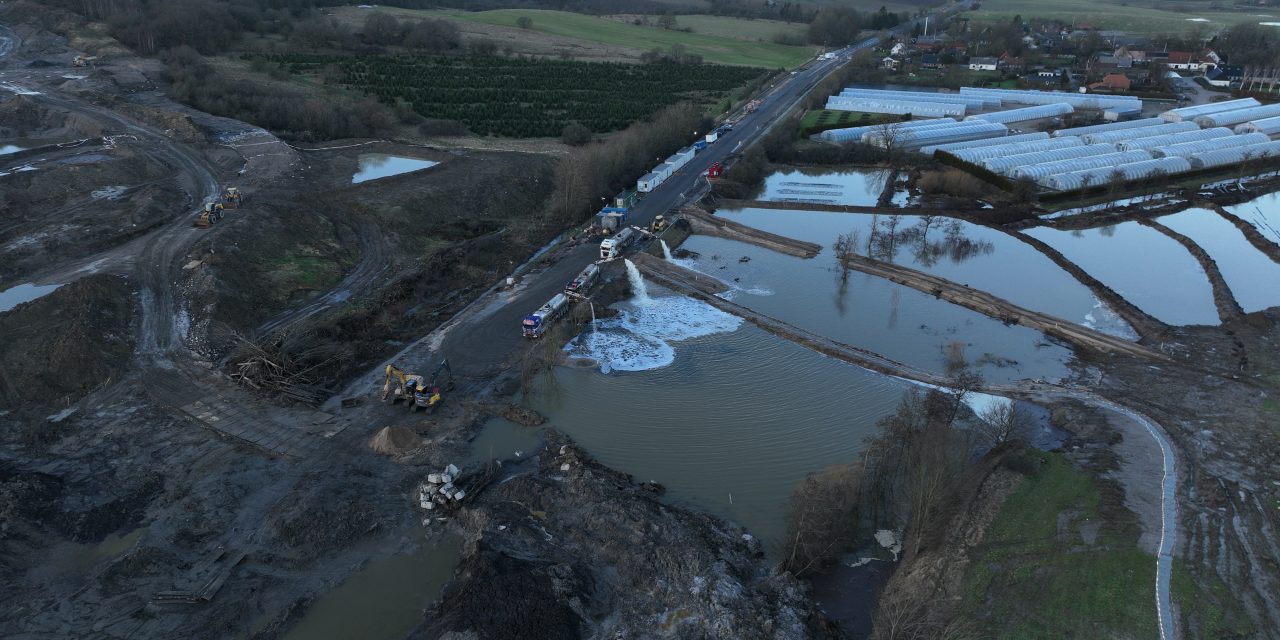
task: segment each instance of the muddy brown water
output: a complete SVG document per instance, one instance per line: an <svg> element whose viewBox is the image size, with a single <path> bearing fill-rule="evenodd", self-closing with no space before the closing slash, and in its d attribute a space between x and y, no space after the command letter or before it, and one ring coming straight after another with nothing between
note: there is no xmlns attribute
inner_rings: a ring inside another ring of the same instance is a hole
<svg viewBox="0 0 1280 640"><path fill-rule="evenodd" d="M325 592L315 600L298 623L284 636L285 640L397 640L404 637L422 620L425 610L441 593L460 557L461 539L448 533L438 533L433 536L425 534L414 552L375 560L336 587Z"/></svg>
<svg viewBox="0 0 1280 640"><path fill-rule="evenodd" d="M434 161L410 157L376 153L358 155L359 170L352 176L352 184L356 184L425 169L440 164Z"/></svg>

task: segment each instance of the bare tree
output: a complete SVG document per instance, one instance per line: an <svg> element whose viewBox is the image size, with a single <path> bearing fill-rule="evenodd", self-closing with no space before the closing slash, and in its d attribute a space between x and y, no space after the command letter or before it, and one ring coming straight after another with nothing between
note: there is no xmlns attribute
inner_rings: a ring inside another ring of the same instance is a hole
<svg viewBox="0 0 1280 640"><path fill-rule="evenodd" d="M821 568L850 546L857 530L860 478L860 470L850 465L835 465L810 476L793 492L786 517L789 547L786 558L781 564L783 569L798 575Z"/></svg>
<svg viewBox="0 0 1280 640"><path fill-rule="evenodd" d="M856 255L856 247L860 240L860 230L854 229L847 233L839 235L834 244L833 248L837 261L841 270L842 281L846 281L849 273L849 268L846 263L846 259Z"/></svg>
<svg viewBox="0 0 1280 640"><path fill-rule="evenodd" d="M903 128L901 122L887 122L875 126L872 131L872 138L877 141L878 145L885 149L885 154L889 161L891 166L896 165L897 155L903 137Z"/></svg>
<svg viewBox="0 0 1280 640"><path fill-rule="evenodd" d="M1019 404L1011 400L1007 402L999 402L983 410L979 416L981 420L976 429L981 436L989 442L992 447L1014 440L1024 438L1028 435L1031 424L1031 415Z"/></svg>

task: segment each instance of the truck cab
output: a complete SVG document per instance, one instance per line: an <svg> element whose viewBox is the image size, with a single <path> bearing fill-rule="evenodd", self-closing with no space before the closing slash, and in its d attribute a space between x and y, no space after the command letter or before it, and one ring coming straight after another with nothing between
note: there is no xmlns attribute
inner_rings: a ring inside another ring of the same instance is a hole
<svg viewBox="0 0 1280 640"><path fill-rule="evenodd" d="M538 338L546 332L552 322L567 311L569 304L569 300L565 293L558 293L536 311L523 319L521 324L524 337L529 338Z"/></svg>
<svg viewBox="0 0 1280 640"><path fill-rule="evenodd" d="M624 227L618 231L615 235L602 241L600 247L600 257L604 260L610 260L617 257L634 241L636 234L635 230L629 227Z"/></svg>

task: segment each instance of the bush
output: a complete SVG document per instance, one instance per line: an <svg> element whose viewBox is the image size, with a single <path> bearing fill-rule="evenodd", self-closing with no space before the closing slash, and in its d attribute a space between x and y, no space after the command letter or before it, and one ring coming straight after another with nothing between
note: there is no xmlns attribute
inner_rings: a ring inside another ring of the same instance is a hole
<svg viewBox="0 0 1280 640"><path fill-rule="evenodd" d="M593 140L593 135L590 129L583 125L575 121L570 123L565 126L561 134L561 141L567 145L576 146L581 146L589 143Z"/></svg>
<svg viewBox="0 0 1280 640"><path fill-rule="evenodd" d="M519 16L516 21L517 26L523 29L529 29L533 26L533 21L530 17L526 16Z"/></svg>
<svg viewBox="0 0 1280 640"><path fill-rule="evenodd" d="M989 191L989 184L972 175L954 168L950 168L940 171L929 171L924 173L917 184L924 193L967 198L973 198L980 197Z"/></svg>
<svg viewBox="0 0 1280 640"><path fill-rule="evenodd" d="M419 133L425 136L464 136L470 133L466 126L458 121L438 119L425 119L418 127Z"/></svg>

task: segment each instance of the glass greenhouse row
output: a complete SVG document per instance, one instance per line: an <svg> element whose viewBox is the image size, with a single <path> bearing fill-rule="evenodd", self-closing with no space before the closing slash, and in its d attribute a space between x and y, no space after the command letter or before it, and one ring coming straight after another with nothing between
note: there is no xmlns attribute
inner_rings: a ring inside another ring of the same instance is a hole
<svg viewBox="0 0 1280 640"><path fill-rule="evenodd" d="M1261 133L1269 136L1272 135L1280 134L1280 117L1271 117L1269 118L1259 119L1244 123L1235 128L1236 134L1247 133Z"/></svg>
<svg viewBox="0 0 1280 640"><path fill-rule="evenodd" d="M1168 123L1154 126L1135 129L1086 134L1079 137L1089 144L1107 143L1117 143L1135 139L1198 130L1198 126L1191 122L1182 122L1178 123Z"/></svg>
<svg viewBox="0 0 1280 640"><path fill-rule="evenodd" d="M1128 121L1061 129L1052 133L1053 137L1075 136L1098 133L1109 131L1132 129L1163 124L1163 120L1159 118L1148 118Z"/></svg>
<svg viewBox="0 0 1280 640"><path fill-rule="evenodd" d="M1254 120L1275 117L1280 117L1280 104L1273 104L1208 114L1196 117L1194 121L1201 127L1215 127L1230 126L1244 123Z"/></svg>
<svg viewBox="0 0 1280 640"><path fill-rule="evenodd" d="M1109 167L1152 159L1152 155L1146 151L1113 151L1113 152L1060 161L1020 166L1014 168L1008 173L1009 177L1017 179L1024 178L1029 178L1043 184L1046 178L1060 174L1083 170Z"/></svg>
<svg viewBox="0 0 1280 640"><path fill-rule="evenodd" d="M1198 117L1206 115L1259 106L1261 104L1254 98L1244 98L1219 102L1178 108L1163 112L1158 116L1169 122L1179 122L1193 120Z"/></svg>
<svg viewBox="0 0 1280 640"><path fill-rule="evenodd" d="M819 134L819 138L832 142L844 142L861 141L864 134L884 128L885 124L865 125L846 128L830 129ZM945 125L953 125L959 122L949 118L914 120L898 123L891 123L896 130L905 130L920 127L931 127Z"/></svg>
<svg viewBox="0 0 1280 640"><path fill-rule="evenodd" d="M887 132L883 130L864 134L863 142L884 147L893 147L905 150L914 150L928 145L1002 136L1007 135L1008 129L1003 124L980 122L959 122L952 126L921 128Z"/></svg>
<svg viewBox="0 0 1280 640"><path fill-rule="evenodd" d="M967 108L962 104L922 102L911 100L896 100L833 96L828 98L825 109L899 115L910 114L914 116L925 117L964 116Z"/></svg>
<svg viewBox="0 0 1280 640"><path fill-rule="evenodd" d="M1025 122L1068 115L1074 112L1072 105L1063 103L1054 103L993 112L969 116L964 120L968 121L979 120L997 123L1014 123Z"/></svg>
<svg viewBox="0 0 1280 640"><path fill-rule="evenodd" d="M937 151L955 152L959 150L1002 145L1020 142L1026 142L1049 139L1050 134L1042 132L1036 132L991 138L949 143L936 145L932 145L921 148L920 152L926 155L932 155Z"/></svg>
<svg viewBox="0 0 1280 640"><path fill-rule="evenodd" d="M1035 105L1058 104L1069 104L1078 109L1103 109L1114 107L1141 106L1141 102L1138 98L1126 96L1100 96L1093 94L1085 94L1028 90L995 89L968 87L960 87L960 94L966 96L996 97L1004 101Z"/></svg>
<svg viewBox="0 0 1280 640"><path fill-rule="evenodd" d="M1186 157L1197 154L1212 151L1268 142L1270 137L1261 133L1247 133L1236 135L1232 137L1222 137L1157 147L1148 149L1154 157L1177 156Z"/></svg>
<svg viewBox="0 0 1280 640"><path fill-rule="evenodd" d="M952 104L964 104L968 109L979 110L987 108L996 108L1000 105L998 100L962 96L954 93L934 93L915 91L902 91L867 89L862 89L850 87L841 91L839 97L850 98L879 99L897 101L906 101L934 102Z"/></svg>
<svg viewBox="0 0 1280 640"><path fill-rule="evenodd" d="M1048 162L1066 160L1115 152L1114 145L1085 145L1038 152L989 158L980 162L982 166L995 173L1004 174L1017 167Z"/></svg>
<svg viewBox="0 0 1280 640"><path fill-rule="evenodd" d="M1167 157L1140 161L1124 164L1060 174L1046 180L1049 187L1059 190L1072 190L1107 184L1117 177L1125 181L1137 180L1158 175L1171 175L1191 171L1192 165L1187 159L1179 157Z"/></svg>
<svg viewBox="0 0 1280 640"><path fill-rule="evenodd" d="M1013 142L1005 144L958 150L949 152L957 158L966 162L974 163L996 157L1037 152L1070 147L1083 146L1079 138L1070 137L1054 139L1052 138L1027 142Z"/></svg>
<svg viewBox="0 0 1280 640"><path fill-rule="evenodd" d="M1232 130L1225 128L1213 128L1141 138L1133 140L1124 141L1116 144L1117 150L1149 149L1164 146L1233 136Z"/></svg>
<svg viewBox="0 0 1280 640"><path fill-rule="evenodd" d="M1190 164L1195 168L1208 168L1238 164L1263 158L1273 158L1280 157L1280 141L1270 141L1263 143L1206 152L1189 157Z"/></svg>

